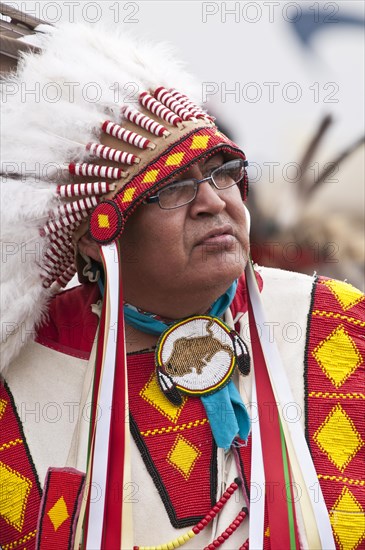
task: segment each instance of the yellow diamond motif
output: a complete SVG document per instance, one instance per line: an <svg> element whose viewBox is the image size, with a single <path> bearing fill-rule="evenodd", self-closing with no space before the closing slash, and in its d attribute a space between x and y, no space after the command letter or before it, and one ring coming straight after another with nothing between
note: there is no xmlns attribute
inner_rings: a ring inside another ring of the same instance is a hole
<svg viewBox="0 0 365 550"><path fill-rule="evenodd" d="M167 398L162 392L159 386L157 378L156 373L153 373L148 382L143 388L140 393L141 397L165 416L174 423L176 423L179 417L186 402L187 398L183 398L183 403L178 407L174 406Z"/></svg>
<svg viewBox="0 0 365 550"><path fill-rule="evenodd" d="M337 389L343 384L362 362L362 358L353 340L341 324L334 331L321 342L312 352L318 363L326 375Z"/></svg>
<svg viewBox="0 0 365 550"><path fill-rule="evenodd" d="M188 480L194 467L196 462L201 455L201 451L194 445L182 436L178 435L176 438L174 443L167 456L167 462L170 464L180 472L186 480Z"/></svg>
<svg viewBox="0 0 365 550"><path fill-rule="evenodd" d="M54 527L56 532L60 526L70 517L68 512L66 503L62 495L53 506L47 513Z"/></svg>
<svg viewBox="0 0 365 550"><path fill-rule="evenodd" d="M341 550L355 550L365 538L365 517L364 510L361 505L347 487L343 487L342 491L330 513L330 521L337 541Z"/></svg>
<svg viewBox="0 0 365 550"><path fill-rule="evenodd" d="M142 183L152 183L156 181L159 171L160 170L154 169L150 170L145 174L145 175L142 181Z"/></svg>
<svg viewBox="0 0 365 550"><path fill-rule="evenodd" d="M190 149L206 149L210 138L210 136L194 136L192 140L192 145L191 143Z"/></svg>
<svg viewBox="0 0 365 550"><path fill-rule="evenodd" d="M136 190L136 188L129 188L124 192L123 197L121 200L122 203L130 202L132 199Z"/></svg>
<svg viewBox="0 0 365 550"><path fill-rule="evenodd" d="M184 152L179 152L181 153L175 153L168 156L165 163L165 166L179 166L181 163L185 154Z"/></svg>
<svg viewBox="0 0 365 550"><path fill-rule="evenodd" d="M341 305L344 311L349 309L364 299L364 295L361 291L354 287L350 284L344 282L333 280L328 280L323 284L329 288Z"/></svg>
<svg viewBox="0 0 365 550"><path fill-rule="evenodd" d="M5 411L7 405L7 401L3 399L0 399L0 421Z"/></svg>
<svg viewBox="0 0 365 550"><path fill-rule="evenodd" d="M98 224L100 228L108 228L110 227L109 223L109 219L108 215L103 214L99 214L98 217Z"/></svg>
<svg viewBox="0 0 365 550"><path fill-rule="evenodd" d="M331 411L322 424L315 433L313 438L319 447L328 457L331 462L343 473L346 467L359 450L364 444L354 424L340 404L337 404Z"/></svg>
<svg viewBox="0 0 365 550"><path fill-rule="evenodd" d="M22 531L25 514L25 510L29 494L33 483L30 480L1 462L0 463L0 477L1 481L0 500L0 516L2 516L6 522L12 526L20 532Z"/></svg>

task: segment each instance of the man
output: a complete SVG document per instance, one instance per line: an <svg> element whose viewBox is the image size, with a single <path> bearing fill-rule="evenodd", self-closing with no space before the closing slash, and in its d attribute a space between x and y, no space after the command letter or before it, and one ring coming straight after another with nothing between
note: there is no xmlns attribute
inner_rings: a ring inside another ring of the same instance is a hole
<svg viewBox="0 0 365 550"><path fill-rule="evenodd" d="M7 251L3 280L3 353L5 385L1 387L1 472L0 543L2 548L157 548L300 548L360 548L365 534L363 481L364 421L360 411L363 377L363 296L349 284L261 268L253 269L249 261L249 215L244 203L247 194L246 159L239 147L218 131L211 117L191 100L196 84L182 72L173 57L157 45L140 45L115 33L79 25L67 25L59 29L44 28L36 43L42 53L26 55L15 76L4 82L8 93L3 111L3 238ZM19 95L22 83L39 86L42 93L26 106ZM84 93L90 83L97 83L103 95L91 105ZM60 293L77 269L83 285ZM126 82L136 82L138 92L132 105L124 90ZM48 101L51 85L57 95L57 102Z"/></svg>

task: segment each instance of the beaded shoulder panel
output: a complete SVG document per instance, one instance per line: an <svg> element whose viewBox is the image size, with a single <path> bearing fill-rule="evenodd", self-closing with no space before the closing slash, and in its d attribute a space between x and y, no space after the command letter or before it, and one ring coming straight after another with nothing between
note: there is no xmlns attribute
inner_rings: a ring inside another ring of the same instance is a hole
<svg viewBox="0 0 365 550"><path fill-rule="evenodd" d="M365 298L362 293L347 283L319 277L313 284L311 308L309 313L305 362L305 396L306 436L312 455L320 484L328 509L337 547L342 550L348 549L357 550L364 547L365 533L365 417L364 413L365 351ZM316 492L316 487L310 489Z"/></svg>
<svg viewBox="0 0 365 550"><path fill-rule="evenodd" d="M42 493L35 467L31 457L12 395L7 385L3 385L0 380L0 523L0 547L4 550L9 550L15 548L19 550L31 550L35 548L35 542L38 512Z"/></svg>

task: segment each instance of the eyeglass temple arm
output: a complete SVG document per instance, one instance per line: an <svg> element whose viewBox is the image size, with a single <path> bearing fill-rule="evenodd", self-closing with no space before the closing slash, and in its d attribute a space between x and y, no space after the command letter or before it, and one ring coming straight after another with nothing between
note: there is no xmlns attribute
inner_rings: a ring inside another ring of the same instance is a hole
<svg viewBox="0 0 365 550"><path fill-rule="evenodd" d="M151 196L144 199L142 204L155 203L159 201L158 195L153 195L155 196Z"/></svg>

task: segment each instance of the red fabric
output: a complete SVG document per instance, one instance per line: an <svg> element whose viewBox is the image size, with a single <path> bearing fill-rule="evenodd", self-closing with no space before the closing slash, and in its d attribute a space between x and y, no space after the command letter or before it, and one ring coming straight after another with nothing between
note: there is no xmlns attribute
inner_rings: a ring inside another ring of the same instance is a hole
<svg viewBox="0 0 365 550"><path fill-rule="evenodd" d="M234 298L230 307L233 318L237 315L238 312L245 313L248 311L247 296L246 284L245 273L239 279L235 297ZM263 287L263 280L261 276L258 272L255 272L256 280L261 294ZM239 326L237 326L235 330L239 330Z"/></svg>
<svg viewBox="0 0 365 550"><path fill-rule="evenodd" d="M100 380L103 352L104 342L104 331L106 311L106 304L104 301L101 314L98 341L96 353L95 370L93 388L91 419L91 425L95 425L95 418L97 418L96 405L98 391ZM84 540L87 540L89 513L91 492L91 488L89 487L88 499L85 512L84 527ZM92 470L93 464L92 446L94 443L94 439L90 437L88 453L90 453L90 467Z"/></svg>
<svg viewBox="0 0 365 550"><path fill-rule="evenodd" d="M91 311L91 305L97 302L100 298L100 293L97 284L90 283L78 286L62 292L54 297L50 303L49 310L48 321L38 330L36 341L45 346L65 354L84 359L88 359L91 351L98 323L98 316Z"/></svg>
<svg viewBox="0 0 365 550"><path fill-rule="evenodd" d="M356 319L364 319L364 301L344 311L329 288L324 285L325 279L321 279L315 287L314 302L311 307L308 339L306 351L305 393L306 405L306 423L307 435L311 451L328 509L332 509L345 486L365 509L363 482L357 484L357 480L363 479L363 466L365 458L365 446L361 447L348 464L343 473L339 471L324 452L319 448L313 437L333 407L339 402L365 440L364 421L359 403L364 387L364 361L337 390L318 364L312 352L323 338L341 324L347 329L363 357L365 353L362 327ZM87 284L61 293L51 302L49 320L39 331L37 342L62 352L85 358L89 356L98 321L97 316L92 313L90 305L99 299L99 292L96 284ZM36 525L40 500L40 492L38 483L34 474L32 489L28 497L23 532L29 535L22 543L18 542L16 548L30 550L34 547ZM3 449L1 453L1 461L29 478L33 473L31 458L25 445L21 445ZM1 445L18 438L21 430L13 404L8 404L0 421ZM22 540L22 535L0 517L0 545L5 547L10 542ZM145 353L128 357L128 361L131 371L133 366L138 370L152 372L152 353L145 360ZM231 307L234 317L238 311L247 311L244 287L244 276L239 281L237 293ZM250 441L249 446L240 450L245 467L245 477L249 481L250 476L249 467ZM197 487L210 487L211 479L199 478ZM9 402L7 391L0 385L1 397ZM332 313L338 317L315 314L315 311ZM261 289L263 280L256 274ZM7 535L9 529L13 529L13 537ZM265 548L271 538L265 536ZM14 431L8 433L4 428ZM361 548L362 541L356 548ZM133 391L131 381L131 396ZM176 470L176 476L180 475Z"/></svg>

